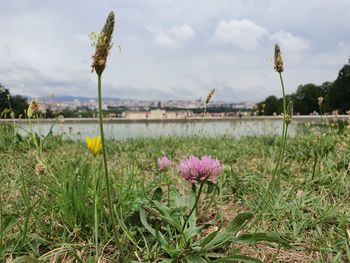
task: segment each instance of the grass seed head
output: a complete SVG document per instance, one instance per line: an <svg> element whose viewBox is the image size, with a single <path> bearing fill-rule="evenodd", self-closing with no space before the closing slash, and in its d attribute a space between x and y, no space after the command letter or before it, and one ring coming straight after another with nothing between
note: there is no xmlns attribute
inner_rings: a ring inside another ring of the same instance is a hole
<svg viewBox="0 0 350 263"><path fill-rule="evenodd" d="M293 102L291 101L290 101L287 106L285 118L284 119L286 124L289 125L291 123L294 110L293 106Z"/></svg>
<svg viewBox="0 0 350 263"><path fill-rule="evenodd" d="M39 111L39 105L38 103L35 99L31 101L28 108L27 112L27 116L28 118L32 118L35 113L36 115Z"/></svg>
<svg viewBox="0 0 350 263"><path fill-rule="evenodd" d="M102 74L106 66L106 63L109 52L112 46L111 42L113 34L115 21L115 17L113 12L110 12L108 16L104 26L100 34L93 33L92 32L91 37L93 41L92 45L97 47L96 48L95 53L92 57L93 59L92 67L92 71L94 71L95 70L98 75Z"/></svg>
<svg viewBox="0 0 350 263"><path fill-rule="evenodd" d="M214 94L215 93L215 89L211 89L208 94L207 96L206 103L207 105L210 101L210 100Z"/></svg>
<svg viewBox="0 0 350 263"><path fill-rule="evenodd" d="M31 106L33 113L38 113L39 111L39 105L37 101L35 100L33 100L31 104Z"/></svg>
<svg viewBox="0 0 350 263"><path fill-rule="evenodd" d="M284 69L283 68L283 60L281 55L281 51L279 45L277 44L275 44L275 48L274 61L274 68L278 73L282 73Z"/></svg>
<svg viewBox="0 0 350 263"><path fill-rule="evenodd" d="M324 99L323 97L318 97L318 104L320 107L323 103Z"/></svg>
<svg viewBox="0 0 350 263"><path fill-rule="evenodd" d="M35 171L36 175L41 176L45 174L46 172L46 166L44 164L40 162L40 163L37 164L35 168Z"/></svg>

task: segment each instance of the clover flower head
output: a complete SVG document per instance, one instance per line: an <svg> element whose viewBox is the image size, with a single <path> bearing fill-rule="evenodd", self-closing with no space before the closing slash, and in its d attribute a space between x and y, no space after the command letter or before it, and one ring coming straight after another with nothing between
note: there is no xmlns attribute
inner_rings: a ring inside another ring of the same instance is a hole
<svg viewBox="0 0 350 263"><path fill-rule="evenodd" d="M95 156L100 152L102 147L101 138L100 136L95 137L91 137L87 136L86 139L87 146L91 153Z"/></svg>
<svg viewBox="0 0 350 263"><path fill-rule="evenodd" d="M165 170L171 165L171 161L169 160L167 156L164 156L157 159L157 164L160 170Z"/></svg>
<svg viewBox="0 0 350 263"><path fill-rule="evenodd" d="M222 168L220 161L218 159L214 159L210 156L204 156L200 159L194 156L190 156L189 158L181 161L179 165L179 171L182 176L188 181L192 183L202 182L207 180L216 183L217 179L221 172Z"/></svg>

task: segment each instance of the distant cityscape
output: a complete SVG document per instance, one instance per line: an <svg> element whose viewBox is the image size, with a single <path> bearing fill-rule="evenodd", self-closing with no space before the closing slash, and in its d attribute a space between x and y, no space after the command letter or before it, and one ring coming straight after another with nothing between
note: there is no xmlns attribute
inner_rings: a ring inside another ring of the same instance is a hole
<svg viewBox="0 0 350 263"><path fill-rule="evenodd" d="M107 110L111 108L124 107L135 111L144 110L148 110L156 108L171 108L188 109L203 108L204 104L204 101L200 99L192 100L168 100L164 101L158 100L140 100L130 99L108 98L103 98L103 109ZM65 109L75 110L79 110L79 108L86 108L90 110L97 110L97 99L92 98L64 96L60 97L53 97L49 97L39 98L39 102L44 108L49 109L55 112L61 111ZM230 103L222 101L216 101L214 100L208 104L209 107L225 107L238 110L240 109L245 110L253 110L256 106L256 102L248 102Z"/></svg>
<svg viewBox="0 0 350 263"><path fill-rule="evenodd" d="M140 100L130 99L108 98L104 98L102 108L107 114L110 117L117 117L133 119L156 118L180 118L195 117L203 113L205 101L200 99L192 100L168 100L164 101L156 100ZM86 117L86 112L90 113L89 116L96 117L95 112L97 112L97 99L92 98L63 96L64 97L53 97L39 98L38 102L43 113L49 112L55 115L62 113L63 116L67 115L67 112L73 112L75 117ZM229 103L222 101L218 101L212 100L207 106L208 110L206 116L209 117L227 116L238 115L236 114L244 115L251 114L256 107L256 103L252 102Z"/></svg>

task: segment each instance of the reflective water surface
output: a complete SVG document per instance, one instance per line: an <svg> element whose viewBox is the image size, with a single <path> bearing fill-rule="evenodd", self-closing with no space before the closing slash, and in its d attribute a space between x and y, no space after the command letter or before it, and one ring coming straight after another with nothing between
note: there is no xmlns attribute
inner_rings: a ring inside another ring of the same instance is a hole
<svg viewBox="0 0 350 263"><path fill-rule="evenodd" d="M141 137L148 138L152 138L172 136L186 136L201 135L202 123L198 121L194 122L151 122L107 123L104 124L105 136L110 139L118 139L137 138ZM280 134L282 130L282 120L212 120L204 122L203 133L207 137L216 136L228 136L238 138L244 136L248 136L271 135ZM99 127L98 123L57 123L53 125L52 131L55 134L63 135L64 138L79 139L83 139L86 135L95 136L99 134ZM33 131L45 136L50 130L52 124L48 123L40 123L38 124L33 124ZM289 127L289 135L293 136L298 132L302 132L304 126L301 123L293 122ZM29 124L21 124L21 133L25 135L25 130L29 130Z"/></svg>

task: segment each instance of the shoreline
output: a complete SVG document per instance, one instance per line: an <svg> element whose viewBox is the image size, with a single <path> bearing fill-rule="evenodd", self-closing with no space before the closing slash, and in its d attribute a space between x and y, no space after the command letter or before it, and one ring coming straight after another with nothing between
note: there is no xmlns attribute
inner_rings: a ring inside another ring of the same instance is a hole
<svg viewBox="0 0 350 263"><path fill-rule="evenodd" d="M180 123L195 122L199 122L203 121L202 117L181 118L163 119L138 119L116 118L109 118L108 117L104 118L104 123ZM263 120L271 121L282 120L282 116L251 116L247 117L208 117L204 118L205 122L230 121L265 121ZM293 116L293 120L299 122L304 122L321 121L326 119L329 121L334 121L336 120L345 121L350 119L350 115L329 115L325 116L315 115L297 115ZM63 119L33 119L32 122L35 126L38 120L41 123L58 123L62 124L67 123L67 124L82 123L98 123L98 118L65 118ZM0 119L0 123L9 123L24 124L28 123L28 119Z"/></svg>

